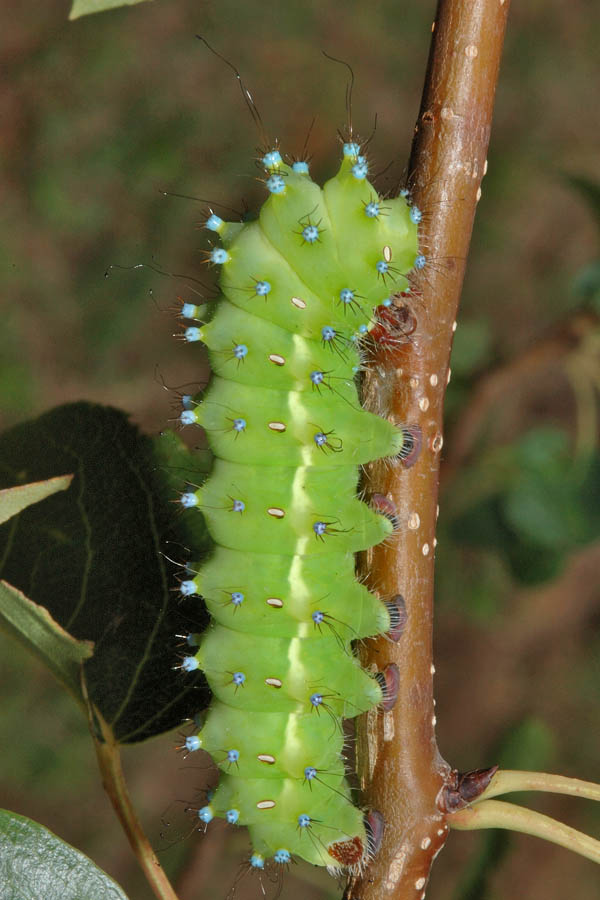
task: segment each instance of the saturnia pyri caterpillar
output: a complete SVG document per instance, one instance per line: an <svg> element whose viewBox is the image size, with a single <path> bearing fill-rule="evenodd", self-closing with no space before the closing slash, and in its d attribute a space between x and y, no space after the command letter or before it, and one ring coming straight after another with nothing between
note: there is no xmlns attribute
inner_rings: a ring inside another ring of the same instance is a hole
<svg viewBox="0 0 600 900"><path fill-rule="evenodd" d="M339 172L322 187L312 181L306 159L286 163L277 148L265 152L261 160L268 197L254 222L227 222L211 212L204 224L216 239L207 259L219 269L220 298L203 305L184 303L180 315L190 321L183 337L207 346L213 376L200 401L186 399L180 423L203 426L215 460L205 484L180 496L182 505L202 510L215 547L207 561L190 563L180 592L203 597L213 620L204 634L188 640L198 650L182 659L183 672L203 669L214 697L198 731L184 739L187 751L208 750L221 771L219 786L197 815L206 824L217 816L250 829L252 867L282 866L299 857L334 871L359 871L369 859L376 824L353 802L345 771L342 720L394 701L393 673L369 673L360 666L351 642L383 633L396 640L402 612L395 600L381 598L356 580L354 555L385 540L398 525L384 498L368 506L357 494L360 465L384 457L393 465L412 465L420 450L420 433L414 426L400 427L360 407L358 378L374 336L393 339L394 307L409 285L407 274L426 263L418 250L417 229L422 214L405 196L382 199L369 181L365 149L349 134Z"/></svg>

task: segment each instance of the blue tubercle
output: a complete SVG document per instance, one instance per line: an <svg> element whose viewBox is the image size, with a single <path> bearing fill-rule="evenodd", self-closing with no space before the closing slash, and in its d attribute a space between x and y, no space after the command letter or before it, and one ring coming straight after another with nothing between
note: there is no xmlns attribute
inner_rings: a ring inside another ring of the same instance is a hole
<svg viewBox="0 0 600 900"><path fill-rule="evenodd" d="M313 438L317 446L321 447L327 443L327 435L322 432L317 432Z"/></svg>
<svg viewBox="0 0 600 900"><path fill-rule="evenodd" d="M317 227L313 225L308 225L303 228L302 232L302 236L305 242L311 244L316 242L319 238L319 232Z"/></svg>
<svg viewBox="0 0 600 900"><path fill-rule="evenodd" d="M379 274L384 275L389 271L389 264L385 260L381 260L376 263L376 269Z"/></svg>
<svg viewBox="0 0 600 900"><path fill-rule="evenodd" d="M221 265L227 262L230 258L229 253L225 249L221 248L214 248L210 254L210 259L214 264Z"/></svg>
<svg viewBox="0 0 600 900"><path fill-rule="evenodd" d="M246 678L245 674L241 672L235 672L232 677L233 683L239 686L245 682Z"/></svg>
<svg viewBox="0 0 600 900"><path fill-rule="evenodd" d="M300 828L306 828L310 826L311 822L311 817L306 814L300 814L298 817L298 824Z"/></svg>
<svg viewBox="0 0 600 900"><path fill-rule="evenodd" d="M194 404L193 397L192 395L181 395L181 401L183 409L186 410L192 409Z"/></svg>
<svg viewBox="0 0 600 900"><path fill-rule="evenodd" d="M324 326L321 331L322 337L324 341L330 341L334 339L336 335L336 332L334 328L330 326Z"/></svg>
<svg viewBox="0 0 600 900"><path fill-rule="evenodd" d="M347 288L345 288L340 291L340 300L345 304L349 304L353 302L354 298L354 291Z"/></svg>
<svg viewBox="0 0 600 900"><path fill-rule="evenodd" d="M415 206L411 206L409 215L412 222L417 225L422 221L422 213L420 209Z"/></svg>
<svg viewBox="0 0 600 900"><path fill-rule="evenodd" d="M286 864L290 862L291 856L290 852L286 849L281 848L276 851L274 855L274 862L281 864Z"/></svg>
<svg viewBox="0 0 600 900"><path fill-rule="evenodd" d="M198 818L203 822L207 824L214 818L214 812L210 806L205 806L198 810Z"/></svg>
<svg viewBox="0 0 600 900"><path fill-rule="evenodd" d="M385 307L390 307L392 304L392 299L388 297L382 301L381 305Z"/></svg>
<svg viewBox="0 0 600 900"><path fill-rule="evenodd" d="M238 822L240 814L239 810L233 808L226 811L226 819L229 824L235 824Z"/></svg>
<svg viewBox="0 0 600 900"><path fill-rule="evenodd" d="M285 189L285 182L284 177L278 174L274 174L267 179L265 183L267 188L270 193L275 194L280 194L284 193Z"/></svg>
<svg viewBox="0 0 600 900"><path fill-rule="evenodd" d="M238 499L234 499L232 505L232 512L238 512L243 513L245 510L245 505L244 501Z"/></svg>
<svg viewBox="0 0 600 900"><path fill-rule="evenodd" d="M292 169L295 173L300 174L304 174L309 175L309 164L305 161L295 161L292 165Z"/></svg>
<svg viewBox="0 0 600 900"><path fill-rule="evenodd" d="M202 334L201 329L196 326L191 326L186 329L184 333L184 337L187 342L196 342L202 340Z"/></svg>
<svg viewBox="0 0 600 900"><path fill-rule="evenodd" d="M426 264L426 258L423 254L419 254L415 259L414 268L420 270L424 268Z"/></svg>
<svg viewBox="0 0 600 900"><path fill-rule="evenodd" d="M180 583L180 591L183 596L191 596L197 594L197 588L196 583L192 580L185 580Z"/></svg>
<svg viewBox="0 0 600 900"><path fill-rule="evenodd" d="M323 536L326 532L327 526L326 522L318 521L313 524L313 530L317 536Z"/></svg>
<svg viewBox="0 0 600 900"><path fill-rule="evenodd" d="M263 856L259 853L253 853L250 859L250 863L253 868L263 869L265 864L265 860Z"/></svg>
<svg viewBox="0 0 600 900"><path fill-rule="evenodd" d="M227 759L229 763L237 763L239 759L240 755L239 751L236 749L232 749L227 752Z"/></svg>
<svg viewBox="0 0 600 900"><path fill-rule="evenodd" d="M190 492L186 492L181 495L180 500L181 505L185 508L190 508L198 505L198 498L195 493Z"/></svg>
<svg viewBox="0 0 600 900"><path fill-rule="evenodd" d="M242 432L246 429L247 425L246 420L242 418L235 418L233 421L233 430L237 432Z"/></svg>
<svg viewBox="0 0 600 900"><path fill-rule="evenodd" d="M248 351L248 347L243 344L236 344L233 349L233 354L235 358L239 359L243 359L247 355Z"/></svg>
<svg viewBox="0 0 600 900"><path fill-rule="evenodd" d="M185 742L185 746L188 751L191 752L197 751L201 746L201 742L198 736L194 735L186 738Z"/></svg>
<svg viewBox="0 0 600 900"><path fill-rule="evenodd" d="M182 306L180 314L181 318L191 319L195 319L198 317L198 313L199 307L194 304L189 302L185 302Z"/></svg>
<svg viewBox="0 0 600 900"><path fill-rule="evenodd" d="M197 423L197 413L193 410L187 409L182 411L180 415L180 421L182 425L189 425Z"/></svg>
<svg viewBox="0 0 600 900"><path fill-rule="evenodd" d="M319 610L314 612L313 612L311 617L314 623L318 625L322 623L323 622L325 617L323 612Z"/></svg>
<svg viewBox="0 0 600 900"><path fill-rule="evenodd" d="M183 658L181 666L182 670L186 672L190 672L194 671L199 668L199 664L197 659L193 656L187 656Z"/></svg>
<svg viewBox="0 0 600 900"><path fill-rule="evenodd" d="M279 151L275 149L266 153L262 160L264 167L269 170L273 168L278 168L282 163L282 159L281 155Z"/></svg>
<svg viewBox="0 0 600 900"><path fill-rule="evenodd" d="M349 142L344 144L343 151L344 157L357 158L360 154L360 145L355 142Z"/></svg>
<svg viewBox="0 0 600 900"><path fill-rule="evenodd" d="M323 383L324 377L324 373L321 371L316 370L316 371L311 372L310 377L311 382L315 385L319 385Z"/></svg>
<svg viewBox="0 0 600 900"><path fill-rule="evenodd" d="M205 224L206 228L214 232L220 232L225 222L218 216L212 213L208 218Z"/></svg>
<svg viewBox="0 0 600 900"><path fill-rule="evenodd" d="M271 290L271 284L267 281L262 280L256 282L255 286L255 290L256 294L260 296L264 296L268 294Z"/></svg>
<svg viewBox="0 0 600 900"><path fill-rule="evenodd" d="M304 771L305 779L308 781L314 780L317 775L317 769L313 766L307 766Z"/></svg>
<svg viewBox="0 0 600 900"><path fill-rule="evenodd" d="M236 591L231 593L231 601L234 606L239 606L243 603L244 599L244 594L238 591Z"/></svg>
<svg viewBox="0 0 600 900"><path fill-rule="evenodd" d="M380 211L380 203L372 201L365 205L364 209L366 217L373 218L378 218Z"/></svg>
<svg viewBox="0 0 600 900"><path fill-rule="evenodd" d="M353 165L351 171L353 176L358 180L363 180L367 177L368 171L368 163L364 157L359 157L358 162Z"/></svg>

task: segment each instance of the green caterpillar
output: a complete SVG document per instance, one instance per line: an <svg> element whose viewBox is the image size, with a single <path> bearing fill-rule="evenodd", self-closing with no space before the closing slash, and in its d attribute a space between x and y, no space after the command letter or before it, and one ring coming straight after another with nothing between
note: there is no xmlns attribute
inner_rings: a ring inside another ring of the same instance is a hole
<svg viewBox="0 0 600 900"><path fill-rule="evenodd" d="M384 497L372 509L357 496L359 465L384 456L410 466L421 448L418 429L398 426L361 408L357 386L369 334L382 325L380 316L409 285L406 274L425 263L417 248L417 225L422 215L404 197L382 200L367 179L368 163L357 142L346 143L339 173L321 188L310 179L307 162L285 163L276 148L262 158L269 195L256 221L231 224L211 213L205 226L222 240L209 253L209 261L221 267L219 301L201 307L185 302L181 314L198 322L185 330L185 339L206 344L214 376L201 402L188 399L180 421L204 426L215 461L211 476L200 489L182 494L182 505L201 508L215 544L214 554L180 585L183 595L201 594L213 619L194 654L183 659L182 670L203 669L215 698L199 732L185 739L186 750L207 749L222 771L219 787L197 815L206 824L216 815L249 828L252 845L251 865L261 870L269 860L285 865L294 856L334 869L361 869L371 852L362 810L353 804L344 769L342 721L389 701L387 678L364 671L352 651L353 640L389 632L396 639L400 611L394 600L386 603L356 580L353 555L386 539L397 525Z"/></svg>

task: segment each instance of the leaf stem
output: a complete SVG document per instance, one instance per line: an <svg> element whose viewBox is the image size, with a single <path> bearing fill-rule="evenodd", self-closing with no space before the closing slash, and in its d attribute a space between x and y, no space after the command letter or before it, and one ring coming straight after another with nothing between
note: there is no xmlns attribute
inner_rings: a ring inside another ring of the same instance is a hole
<svg viewBox="0 0 600 900"><path fill-rule="evenodd" d="M459 830L473 830L491 828L502 828L535 836L554 843L579 854L595 862L600 864L600 841L593 838L539 812L527 809L508 802L492 800L486 800L447 816L447 822L450 827Z"/></svg>
<svg viewBox="0 0 600 900"><path fill-rule="evenodd" d="M562 794L600 801L600 785L594 783L559 775L515 770L499 770L492 778L489 785L481 795L472 801L472 805L488 800L492 797L518 791L539 791Z"/></svg>
<svg viewBox="0 0 600 900"><path fill-rule="evenodd" d="M119 746L110 727L103 718L97 708L89 702L84 678L82 676L82 689L88 704L88 720L95 748L104 788L140 865L153 892L159 900L179 900L153 850L133 806L127 787L122 767Z"/></svg>

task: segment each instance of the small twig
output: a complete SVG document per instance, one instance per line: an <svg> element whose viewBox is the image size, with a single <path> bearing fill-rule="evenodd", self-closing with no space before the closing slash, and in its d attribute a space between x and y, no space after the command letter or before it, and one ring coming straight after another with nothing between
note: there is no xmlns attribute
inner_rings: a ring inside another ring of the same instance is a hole
<svg viewBox="0 0 600 900"><path fill-rule="evenodd" d="M157 858L138 818L129 795L122 768L119 747L111 729L99 712L89 701L85 680L82 673L82 691L88 705L88 721L95 748L104 788L140 865L155 896L160 900L179 900Z"/></svg>
<svg viewBox="0 0 600 900"><path fill-rule="evenodd" d="M560 775L514 770L499 770L492 778L488 787L476 798L472 800L472 804L486 801L492 797L518 791L538 791L562 794L600 801L600 785Z"/></svg>
<svg viewBox="0 0 600 900"><path fill-rule="evenodd" d="M600 864L600 841L599 841L541 813L502 801L487 800L448 816L447 821L451 828L459 830L473 830L491 828L502 828L538 837L554 843L579 854L595 862Z"/></svg>
<svg viewBox="0 0 600 900"><path fill-rule="evenodd" d="M442 486L446 488L470 454L487 419L496 413L498 401L506 405L506 398L517 395L519 386L531 377L549 367L556 369L560 362L578 346L586 336L597 329L600 319L594 311L580 311L559 323L547 334L525 348L519 355L480 378L467 406L452 430L442 470Z"/></svg>

